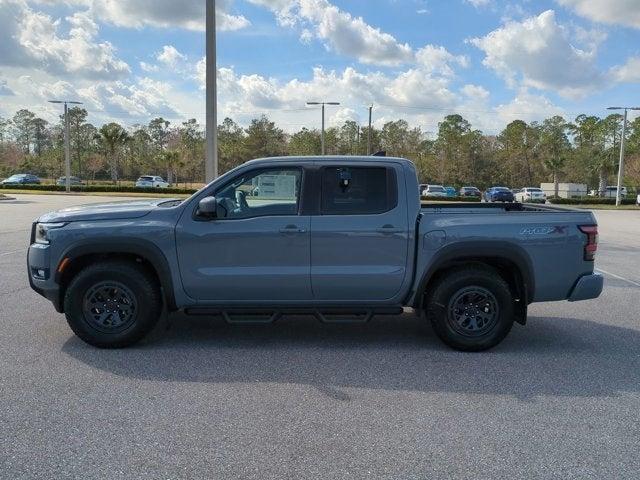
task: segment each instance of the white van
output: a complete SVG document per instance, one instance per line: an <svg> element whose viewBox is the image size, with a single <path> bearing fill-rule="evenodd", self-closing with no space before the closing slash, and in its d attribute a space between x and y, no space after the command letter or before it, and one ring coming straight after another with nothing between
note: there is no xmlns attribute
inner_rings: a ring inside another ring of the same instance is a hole
<svg viewBox="0 0 640 480"><path fill-rule="evenodd" d="M606 198L616 198L617 196L617 186L607 186L604 193L603 197ZM621 195L623 198L627 195L627 191L626 187L622 186L621 187Z"/></svg>

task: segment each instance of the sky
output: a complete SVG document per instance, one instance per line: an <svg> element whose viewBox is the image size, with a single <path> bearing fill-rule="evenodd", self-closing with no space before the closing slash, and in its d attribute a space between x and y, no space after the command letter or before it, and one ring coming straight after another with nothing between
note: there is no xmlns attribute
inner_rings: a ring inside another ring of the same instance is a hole
<svg viewBox="0 0 640 480"><path fill-rule="evenodd" d="M306 107L306 101L338 101L342 105L327 108L327 125L338 125L350 118L365 125L371 104L375 126L401 118L433 135L444 115L459 113L486 133L497 133L512 120L538 121L557 113L571 120L581 113L606 116L606 106L640 104L640 0L217 0L218 97L219 121L227 115L243 125L264 113L289 132L321 126L319 107ZM27 108L49 121L55 121L61 107L46 103L50 98L82 101L93 124L115 121L130 126L161 116L176 123L192 117L204 123L205 0L0 0L0 116L9 117L18 109Z"/></svg>

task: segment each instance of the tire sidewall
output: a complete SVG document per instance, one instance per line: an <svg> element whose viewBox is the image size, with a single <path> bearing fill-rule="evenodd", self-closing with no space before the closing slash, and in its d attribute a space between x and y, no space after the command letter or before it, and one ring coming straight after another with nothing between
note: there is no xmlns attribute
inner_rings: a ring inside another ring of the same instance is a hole
<svg viewBox="0 0 640 480"><path fill-rule="evenodd" d="M126 265L94 265L80 272L70 283L65 295L64 304L67 321L76 335L89 344L103 348L117 348L127 346L137 342L154 326L159 317L158 298L149 279L137 268ZM83 304L86 292L95 285L105 281L116 281L123 284L133 293L138 306L135 319L132 324L122 331L111 333L101 331L96 328L85 318Z"/></svg>
<svg viewBox="0 0 640 480"><path fill-rule="evenodd" d="M485 350L494 346L505 338L511 329L514 319L514 308L512 295L507 284L495 273L482 270L461 270L447 278L437 286L429 302L428 309L428 315L437 334L444 342L456 349L468 351L476 351ZM492 293L498 304L498 318L493 328L484 334L474 337L462 335L451 328L448 317L449 313L448 305L452 297L463 288L474 286L481 287Z"/></svg>

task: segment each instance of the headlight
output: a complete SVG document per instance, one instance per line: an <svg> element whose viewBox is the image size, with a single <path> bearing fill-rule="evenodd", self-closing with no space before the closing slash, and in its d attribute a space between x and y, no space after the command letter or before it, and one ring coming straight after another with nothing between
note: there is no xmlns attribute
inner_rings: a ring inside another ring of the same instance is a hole
<svg viewBox="0 0 640 480"><path fill-rule="evenodd" d="M66 223L37 223L35 231L35 242L41 244L49 244L49 231L55 229L63 227Z"/></svg>

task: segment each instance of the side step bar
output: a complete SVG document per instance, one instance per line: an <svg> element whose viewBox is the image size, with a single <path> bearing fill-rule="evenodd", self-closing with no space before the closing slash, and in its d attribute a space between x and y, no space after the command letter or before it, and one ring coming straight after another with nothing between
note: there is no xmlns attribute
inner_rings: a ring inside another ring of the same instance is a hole
<svg viewBox="0 0 640 480"><path fill-rule="evenodd" d="M272 324L285 315L311 315L321 322L327 324L340 324L363 323L369 322L376 315L400 315L403 311L402 306L388 307L322 307L281 307L277 308L263 307L189 307L183 311L186 315L221 317L229 324Z"/></svg>

